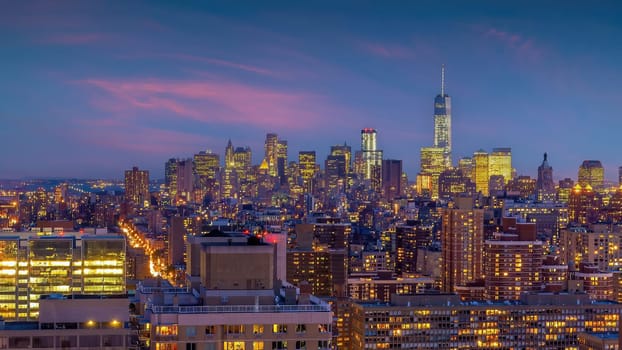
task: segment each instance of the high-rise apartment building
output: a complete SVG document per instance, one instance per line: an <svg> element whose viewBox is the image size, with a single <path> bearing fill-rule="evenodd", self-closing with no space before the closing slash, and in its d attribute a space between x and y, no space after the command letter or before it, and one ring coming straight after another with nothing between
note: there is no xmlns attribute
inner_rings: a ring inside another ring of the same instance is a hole
<svg viewBox="0 0 622 350"><path fill-rule="evenodd" d="M622 232L612 232L611 227L605 224L598 224L585 227L572 227L561 230L560 241L560 255L562 264L569 265L578 270L581 263L595 265L599 271L609 271L618 270L622 265L622 252L619 248L622 243Z"/></svg>
<svg viewBox="0 0 622 350"><path fill-rule="evenodd" d="M493 148L493 151L488 155L489 171L489 177L495 176L503 176L503 183L506 184L512 179L512 167L511 148Z"/></svg>
<svg viewBox="0 0 622 350"><path fill-rule="evenodd" d="M433 225L416 221L410 220L395 226L395 271L397 275L404 277L418 273L417 264L419 249L424 249L429 247L433 240Z"/></svg>
<svg viewBox="0 0 622 350"><path fill-rule="evenodd" d="M538 168L538 175L536 183L537 198L541 201L548 200L546 201L554 200L556 195L555 190L555 185L553 179L553 168L548 164L547 157L547 153L544 153L544 158L542 164Z"/></svg>
<svg viewBox="0 0 622 350"><path fill-rule="evenodd" d="M145 170L141 170L137 167L133 167L133 170L125 170L125 194L126 200L132 202L136 205L142 207L146 207L150 205L149 182L149 171Z"/></svg>
<svg viewBox="0 0 622 350"><path fill-rule="evenodd" d="M447 209L443 211L441 236L442 252L441 270L442 280L442 291L452 293L456 292L456 287L463 286L482 280L484 276L483 263L484 231L484 209Z"/></svg>
<svg viewBox="0 0 622 350"><path fill-rule="evenodd" d="M484 263L486 299L492 301L519 300L522 293L540 291L542 283L541 272L543 257L543 242L536 240L536 223L517 223L515 218L503 218L503 232L495 233L493 239L484 241Z"/></svg>
<svg viewBox="0 0 622 350"><path fill-rule="evenodd" d="M603 190L604 178L604 168L599 160L585 160L579 168L578 175L578 183L582 186L590 185L597 192Z"/></svg>
<svg viewBox="0 0 622 350"><path fill-rule="evenodd" d="M483 150L478 150L473 155L473 166L472 179L476 186L476 191L481 193L485 196L489 196L489 155Z"/></svg>
<svg viewBox="0 0 622 350"><path fill-rule="evenodd" d="M443 64L441 72L441 91L439 95L437 95L434 101L434 147L441 148L443 149L444 166L447 168L452 166L452 153L451 116L451 97L445 93L445 67Z"/></svg>

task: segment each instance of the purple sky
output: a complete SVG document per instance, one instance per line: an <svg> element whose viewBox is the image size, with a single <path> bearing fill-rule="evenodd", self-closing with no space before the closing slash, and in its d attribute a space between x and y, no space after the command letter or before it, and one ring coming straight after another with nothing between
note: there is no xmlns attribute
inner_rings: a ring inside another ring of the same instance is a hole
<svg viewBox="0 0 622 350"><path fill-rule="evenodd" d="M548 152L555 178L576 177L579 164L585 159L601 159L608 179L617 179L617 167L622 165L622 117L618 109L622 96L622 23L622 7L615 2L525 2L513 7L502 1L476 2L454 1L328 2L234 2L88 1L10 1L0 6L0 122L0 138L4 144L0 164L0 178L35 177L74 177L121 178L124 170L134 165L151 170L153 178L162 178L164 163L169 157L188 157L207 148L223 155L229 137L235 146L251 146L255 163L260 163L266 132L275 132L289 143L289 160L296 160L299 150L316 150L322 163L331 145L347 142L355 150L360 148L360 128L371 127L378 129L378 143L387 158L402 159L411 180L419 169L419 147L431 145L433 134L433 99L440 89L440 65L447 64L447 92L452 96L454 161L481 148L512 147L514 164L519 174L535 176L544 152Z"/></svg>

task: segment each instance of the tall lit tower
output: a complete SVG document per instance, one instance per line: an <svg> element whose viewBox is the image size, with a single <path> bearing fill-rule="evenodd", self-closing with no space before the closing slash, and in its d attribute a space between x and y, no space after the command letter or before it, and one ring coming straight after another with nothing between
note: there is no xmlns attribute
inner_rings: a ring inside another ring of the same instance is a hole
<svg viewBox="0 0 622 350"><path fill-rule="evenodd" d="M472 158L473 160L473 165L472 180L476 185L476 192L482 192L483 196L488 196L489 192L489 157L488 153L483 150L479 150L474 153Z"/></svg>
<svg viewBox="0 0 622 350"><path fill-rule="evenodd" d="M377 150L377 146L376 137L377 133L375 129L371 128L365 128L361 130L361 147L363 167L363 174L365 179L371 179L376 169L381 169L382 163L382 150Z"/></svg>
<svg viewBox="0 0 622 350"><path fill-rule="evenodd" d="M268 133L266 136L265 147L264 145L265 151L265 159L268 165L268 171L269 175L273 176L277 176L277 169L278 147L278 138L277 134L273 133Z"/></svg>
<svg viewBox="0 0 622 350"><path fill-rule="evenodd" d="M444 155L445 167L451 167L452 163L451 150L452 152L451 139L451 97L445 93L445 66L442 64L441 77L441 93L437 95L434 101L434 147L444 149Z"/></svg>

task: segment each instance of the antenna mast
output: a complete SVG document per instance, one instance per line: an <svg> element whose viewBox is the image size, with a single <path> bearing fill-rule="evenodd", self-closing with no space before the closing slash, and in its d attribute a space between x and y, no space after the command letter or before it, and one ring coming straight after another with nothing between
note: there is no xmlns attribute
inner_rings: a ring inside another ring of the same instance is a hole
<svg viewBox="0 0 622 350"><path fill-rule="evenodd" d="M441 96L445 97L445 66L446 65L442 64L441 77Z"/></svg>

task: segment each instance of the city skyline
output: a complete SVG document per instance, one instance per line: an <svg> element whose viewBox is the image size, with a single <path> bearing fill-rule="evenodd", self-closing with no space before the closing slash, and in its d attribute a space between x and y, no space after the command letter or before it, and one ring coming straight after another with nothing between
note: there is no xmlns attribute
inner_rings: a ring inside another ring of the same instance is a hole
<svg viewBox="0 0 622 350"><path fill-rule="evenodd" d="M376 128L378 148L384 151L384 159L401 159L411 182L419 170L419 148L434 144L434 97L441 92L440 66L446 64L446 93L452 97L452 163L481 149L512 147L512 162L518 174L535 178L544 153L548 153L554 179L575 178L583 160L601 160L607 180L616 181L621 160L615 151L616 130L622 130L622 119L617 117L616 98L622 95L621 72L615 59L622 53L622 45L616 39L622 31L614 16L620 5L607 1L594 8L582 3L565 3L562 11L552 4L537 5L539 13L563 11L552 19L533 14L535 1L514 7L494 2L478 2L468 6L458 2L382 4L345 2L330 6L326 3L292 4L277 2L241 6L133 2L85 3L67 1L4 4L0 17L4 77L0 84L5 100L0 110L0 118L5 124L0 135L9 147L0 161L1 178L44 177L120 178L135 165L150 172L153 179L163 178L165 161L171 157L188 158L208 148L223 158L228 139L237 147L251 146L254 164L261 163L265 135L272 132L288 142L290 161L296 160L299 151L317 151L317 162L322 165L332 146L345 142L357 151L361 128Z"/></svg>

